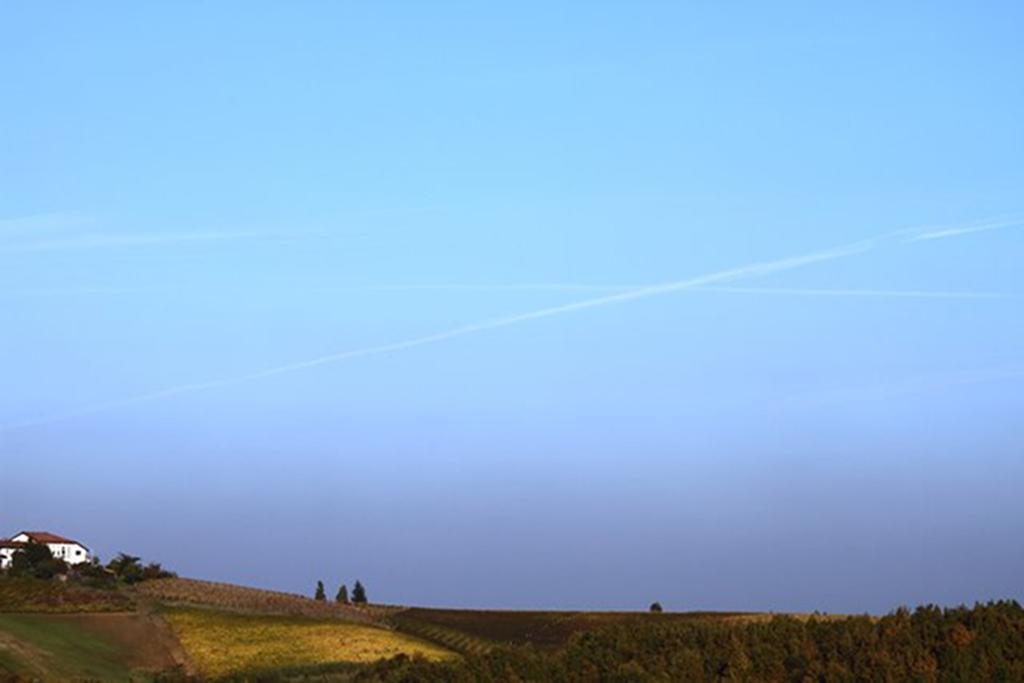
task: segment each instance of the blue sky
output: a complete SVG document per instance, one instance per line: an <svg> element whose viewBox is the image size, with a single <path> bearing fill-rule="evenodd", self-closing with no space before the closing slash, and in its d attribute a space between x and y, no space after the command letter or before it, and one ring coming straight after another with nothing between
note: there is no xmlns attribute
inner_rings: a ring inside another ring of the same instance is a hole
<svg viewBox="0 0 1024 683"><path fill-rule="evenodd" d="M184 574L298 591L360 577L376 600L417 604L579 608L737 609L883 611L900 604L1022 597L1024 397L1024 192L1024 50L1019 39L1024 12L1016 3L773 4L771 8L713 3L344 4L290 3L8 5L0 14L0 417L3 499L0 535L30 526L79 537L107 557L122 549L164 561Z"/></svg>

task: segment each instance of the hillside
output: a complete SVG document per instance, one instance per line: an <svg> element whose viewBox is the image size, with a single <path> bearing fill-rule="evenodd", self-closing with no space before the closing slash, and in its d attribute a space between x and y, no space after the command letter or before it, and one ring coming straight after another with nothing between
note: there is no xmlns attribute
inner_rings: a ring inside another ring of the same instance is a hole
<svg viewBox="0 0 1024 683"><path fill-rule="evenodd" d="M446 647L394 629L382 620L391 608L362 607L317 601L298 595L191 579L156 579L129 586L117 585L102 589L69 582L0 576L0 680L136 680L162 674L199 676L202 680L239 675L249 676L269 669L359 665L403 654L433 660L454 656Z"/></svg>
<svg viewBox="0 0 1024 683"><path fill-rule="evenodd" d="M318 601L296 594L253 588L230 584L174 577L147 581L132 588L130 592L139 599L149 600L168 605L212 607L228 611L259 614L269 614L343 620L367 624L379 624L387 610L371 607L360 607L326 601Z"/></svg>
<svg viewBox="0 0 1024 683"><path fill-rule="evenodd" d="M570 637L562 646L545 648L515 646L493 647L481 653L466 652L460 660L433 663L402 658L381 662L357 674L355 680L377 683L407 683L417 681L472 681L480 683L502 683L516 681L552 681L578 683L605 681L641 682L684 681L692 683L814 681L832 683L855 681L909 681L959 683L978 681L1024 681L1024 609L1014 600L947 609L927 605L912 611L900 609L883 617L866 616L835 618L768 616L715 618L707 615L651 615L647 618L623 619ZM498 612L474 615L473 624L504 629ZM546 621L543 613L522 620L526 622ZM509 613L508 623L518 619ZM466 614L457 618L465 624Z"/></svg>
<svg viewBox="0 0 1024 683"><path fill-rule="evenodd" d="M662 613L632 612L537 611L445 609L413 607L396 611L387 617L389 622L399 629L434 641L462 653L481 654L497 646L530 646L548 650L564 646L573 635L618 625L675 623L681 621L704 620L728 620L763 616L743 613L709 612Z"/></svg>
<svg viewBox="0 0 1024 683"><path fill-rule="evenodd" d="M166 611L163 616L191 659L198 673L211 678L241 674L256 674L282 668L339 663L364 664L403 655L438 661L456 656L445 648L397 631L338 620L295 616L243 614L194 608L188 609L173 608Z"/></svg>
<svg viewBox="0 0 1024 683"><path fill-rule="evenodd" d="M102 590L54 581L0 578L0 680L182 680L348 681L411 683L418 681L649 681L920 680L925 681L1024 680L1024 609L1012 601L945 610L932 607L898 611L884 617L858 617L709 612L668 613L473 610L412 607L339 605L286 593L190 579L159 579Z"/></svg>
<svg viewBox="0 0 1024 683"><path fill-rule="evenodd" d="M4 673L30 680L72 680L85 678L109 681L127 681L146 675L176 671L185 672L190 670L189 662L176 639L162 621L144 614L99 612L72 614L0 614L0 680L4 680Z"/></svg>
<svg viewBox="0 0 1024 683"><path fill-rule="evenodd" d="M7 578L0 578L0 612L12 613L16 612L37 613L60 613L112 611L122 611L134 609L134 600L127 594L120 590L95 588L83 585L41 580L30 578Z"/></svg>
<svg viewBox="0 0 1024 683"><path fill-rule="evenodd" d="M724 614L663 614L463 610L346 605L315 600L301 595L177 577L148 580L132 586L92 588L77 584L31 579L0 578L0 614L0 643L0 671L21 676L59 679L81 677L122 680L165 670L211 677L264 674L272 670L297 672L329 671L333 677L347 676L363 665L398 655L441 661L460 655L481 656L499 648L527 645L552 650L563 647L577 632L598 630L618 624L732 617Z"/></svg>

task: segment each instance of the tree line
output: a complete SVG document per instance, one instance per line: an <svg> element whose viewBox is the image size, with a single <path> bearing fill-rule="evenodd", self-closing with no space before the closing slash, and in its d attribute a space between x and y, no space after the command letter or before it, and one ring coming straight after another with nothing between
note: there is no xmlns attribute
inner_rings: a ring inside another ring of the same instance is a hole
<svg viewBox="0 0 1024 683"><path fill-rule="evenodd" d="M575 635L566 647L555 651L505 647L480 655L469 654L450 662L433 662L401 656L371 666L353 677L364 683L395 683L409 681L452 683L500 683L516 681L563 681L568 683L668 681L764 683L782 681L832 683L863 681L919 681L933 683L963 683L979 681L1024 681L1024 609L1015 601L1002 601L957 608L920 607L913 611L903 608L880 618L865 616L836 619L776 617L764 622L732 623L707 619L680 620L655 617Z"/></svg>

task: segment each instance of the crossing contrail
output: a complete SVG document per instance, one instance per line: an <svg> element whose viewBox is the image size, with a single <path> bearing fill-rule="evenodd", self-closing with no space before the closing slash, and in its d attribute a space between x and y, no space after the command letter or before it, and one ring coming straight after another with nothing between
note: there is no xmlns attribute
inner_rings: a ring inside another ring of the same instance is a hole
<svg viewBox="0 0 1024 683"><path fill-rule="evenodd" d="M536 320L689 290L778 273L858 255L874 250L885 244L898 244L917 241L926 229L897 231L815 252L775 260L756 263L685 279L613 293L567 304L543 308L520 314L492 319L406 340L345 351L296 362L246 374L176 386L153 392L93 405L55 415L0 425L0 432L47 424L194 392L217 388L363 357L393 353ZM973 231L965 227L957 235Z"/></svg>

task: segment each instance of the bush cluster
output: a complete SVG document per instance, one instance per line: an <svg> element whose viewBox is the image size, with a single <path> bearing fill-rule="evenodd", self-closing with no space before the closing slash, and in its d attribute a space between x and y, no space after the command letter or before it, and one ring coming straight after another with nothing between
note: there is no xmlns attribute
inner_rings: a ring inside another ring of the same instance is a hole
<svg viewBox="0 0 1024 683"><path fill-rule="evenodd" d="M47 545L30 541L12 555L11 566L5 571L10 577L34 578L46 580L61 577L88 585L103 587L119 583L132 584L151 579L173 577L175 573L165 570L159 563L153 562L143 565L140 557L120 553L104 567L97 557L93 557L92 562L70 565L59 558L55 558Z"/></svg>
<svg viewBox="0 0 1024 683"><path fill-rule="evenodd" d="M50 579L56 576L66 574L69 566L62 560L54 557L48 546L34 542L30 542L13 554L10 567L6 570L9 576L16 577L27 577L43 579Z"/></svg>

